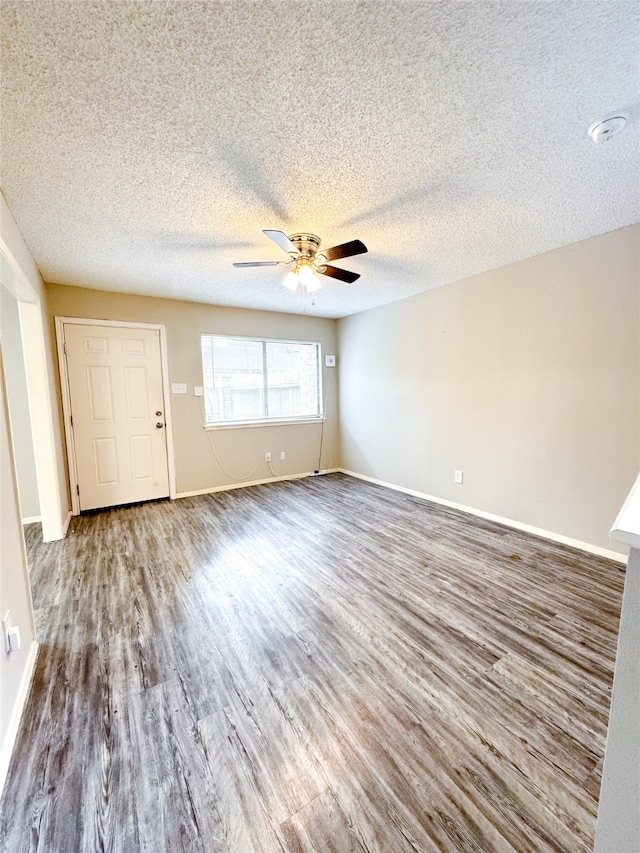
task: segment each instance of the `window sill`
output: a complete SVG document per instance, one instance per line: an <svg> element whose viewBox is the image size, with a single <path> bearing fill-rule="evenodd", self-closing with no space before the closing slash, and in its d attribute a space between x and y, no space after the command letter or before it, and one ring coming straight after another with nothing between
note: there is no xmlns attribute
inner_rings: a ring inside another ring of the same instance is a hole
<svg viewBox="0 0 640 853"><path fill-rule="evenodd" d="M233 422L217 424L205 424L203 428L207 431L213 431L233 429L238 429L262 427L290 425L297 425L320 424L324 422L325 417L316 417L314 418L288 419L278 420L261 420L253 421Z"/></svg>

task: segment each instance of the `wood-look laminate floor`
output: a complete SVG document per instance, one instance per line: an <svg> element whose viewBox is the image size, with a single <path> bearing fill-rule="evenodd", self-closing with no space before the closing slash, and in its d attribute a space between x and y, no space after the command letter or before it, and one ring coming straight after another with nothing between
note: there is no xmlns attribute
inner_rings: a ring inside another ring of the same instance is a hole
<svg viewBox="0 0 640 853"><path fill-rule="evenodd" d="M74 519L67 540L43 545L36 529L27 532L41 651L0 808L0 849L60 853L204 851L208 853L470 851L488 853L592 850L624 572L620 565L345 476L333 475L103 512Z"/></svg>

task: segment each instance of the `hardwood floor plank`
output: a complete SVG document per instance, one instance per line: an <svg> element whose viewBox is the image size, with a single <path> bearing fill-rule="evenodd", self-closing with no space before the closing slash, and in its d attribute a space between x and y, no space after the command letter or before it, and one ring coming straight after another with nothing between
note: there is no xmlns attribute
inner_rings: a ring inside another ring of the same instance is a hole
<svg viewBox="0 0 640 853"><path fill-rule="evenodd" d="M228 739L234 746L237 766L252 780L258 797L274 822L280 824L324 790L327 785L327 778L319 766L310 760L303 743L298 740L295 728L291 726L285 706L264 683L252 683L250 692L236 687L227 691L228 704L223 709Z"/></svg>
<svg viewBox="0 0 640 853"><path fill-rule="evenodd" d="M209 853L266 853L333 850L348 853L579 853L592 848L624 575L618 564L340 474L123 508L76 517L65 540L43 545L37 525L25 528L41 650L0 806L0 851L60 853L202 851Z"/></svg>
<svg viewBox="0 0 640 853"><path fill-rule="evenodd" d="M282 834L278 823L269 812L269 795L276 796L266 780L253 777L254 767L244 750L233 720L223 709L218 709L198 723L208 758L212 776L215 780L222 837L227 851L279 851L287 849L282 840Z"/></svg>
<svg viewBox="0 0 640 853"><path fill-rule="evenodd" d="M135 759L133 789L142 849L151 851L160 849L169 853L176 851L227 851L218 807L219 795L210 768L206 746L189 697L184 692L178 679L174 678L131 697L128 707L131 729L131 745Z"/></svg>
<svg viewBox="0 0 640 853"><path fill-rule="evenodd" d="M363 853L365 849L354 834L351 822L344 814L337 799L331 790L327 789L287 820L283 826L283 832L286 848L293 853L343 853Z"/></svg>
<svg viewBox="0 0 640 853"><path fill-rule="evenodd" d="M579 783L592 772L598 757L596 750L582 743L573 732L569 733L559 726L554 716L542 717L530 705L527 692L514 692L513 685L496 672L491 672L471 683L467 699L461 698L457 701L456 716L483 735L492 744L491 730L495 731L498 736L503 736L504 730L517 739L509 753L517 756L519 761L524 759L517 748L517 741L528 750L545 757L548 761L574 781Z"/></svg>
<svg viewBox="0 0 640 853"><path fill-rule="evenodd" d="M392 693L385 705L364 703L360 697L371 695L356 681L350 690L327 690L328 683L318 684L303 680L300 685L306 692L306 713L295 714L311 725L311 742L321 748L328 743L337 752L326 758L334 769L332 788L348 814L358 816L352 824L366 850L494 850L509 851L513 850L482 817L459 789L448 780L448 760L438 761L434 753L428 753L418 775L403 760L403 750L417 746L411 736L416 728L403 726L404 710L395 703ZM501 838L496 847L491 840ZM407 730L411 735L405 740Z"/></svg>
<svg viewBox="0 0 640 853"><path fill-rule="evenodd" d="M547 669L534 665L511 654L506 656L496 663L495 670L526 692L529 706L534 708L542 719L550 715L551 709L555 709L555 721L558 726L599 752L603 752L605 743L609 700L608 695L598 696L590 689L573 685L566 675L550 675Z"/></svg>

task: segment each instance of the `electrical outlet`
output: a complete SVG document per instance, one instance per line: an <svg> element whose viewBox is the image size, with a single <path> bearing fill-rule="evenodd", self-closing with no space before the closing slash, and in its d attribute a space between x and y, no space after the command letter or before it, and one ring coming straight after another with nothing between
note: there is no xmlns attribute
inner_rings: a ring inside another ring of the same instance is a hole
<svg viewBox="0 0 640 853"><path fill-rule="evenodd" d="M204 390L202 386L194 386L193 391L194 396L199 397L203 397L204 395Z"/></svg>
<svg viewBox="0 0 640 853"><path fill-rule="evenodd" d="M271 462L271 452L267 451L264 455L265 462Z"/></svg>
<svg viewBox="0 0 640 853"><path fill-rule="evenodd" d="M459 470L455 470L454 473L454 482L457 484L462 484L463 482L463 471Z"/></svg>
<svg viewBox="0 0 640 853"><path fill-rule="evenodd" d="M286 453L285 451L281 451L280 454L280 460L282 461L286 459Z"/></svg>

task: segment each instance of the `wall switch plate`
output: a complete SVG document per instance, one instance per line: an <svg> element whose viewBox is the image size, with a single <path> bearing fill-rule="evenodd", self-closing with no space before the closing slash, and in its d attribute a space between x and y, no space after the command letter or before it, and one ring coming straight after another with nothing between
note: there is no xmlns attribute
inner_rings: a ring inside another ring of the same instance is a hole
<svg viewBox="0 0 640 853"><path fill-rule="evenodd" d="M171 388L173 394L187 394L187 383L172 383Z"/></svg>
<svg viewBox="0 0 640 853"><path fill-rule="evenodd" d="M286 459L286 453L285 451L281 451L280 454L280 459L281 461Z"/></svg>
<svg viewBox="0 0 640 853"><path fill-rule="evenodd" d="M456 484L462 484L463 482L463 471L459 470L455 470L454 473L454 480Z"/></svg>
<svg viewBox="0 0 640 853"><path fill-rule="evenodd" d="M203 387L201 386L194 386L193 391L194 396L199 397L203 397L204 395Z"/></svg>
<svg viewBox="0 0 640 853"><path fill-rule="evenodd" d="M21 644L20 630L18 625L12 626L9 630L8 635L9 651L14 652L19 651Z"/></svg>
<svg viewBox="0 0 640 853"><path fill-rule="evenodd" d="M335 367L336 363L336 359L335 355L326 355L325 358L325 366L328 367Z"/></svg>

